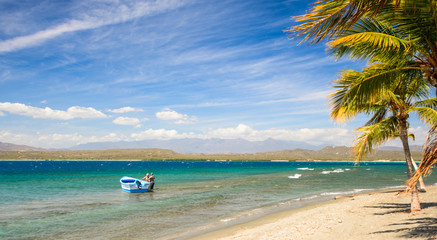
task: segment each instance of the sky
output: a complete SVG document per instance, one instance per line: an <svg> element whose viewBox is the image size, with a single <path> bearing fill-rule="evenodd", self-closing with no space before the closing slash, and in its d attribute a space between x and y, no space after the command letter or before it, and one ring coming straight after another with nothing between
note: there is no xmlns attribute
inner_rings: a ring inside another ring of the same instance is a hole
<svg viewBox="0 0 437 240"><path fill-rule="evenodd" d="M324 44L310 46L291 39L286 30L295 23L293 17L306 12L313 1L269 0L224 0L216 1L194 0L14 0L0 0L0 142L19 144L47 148L66 148L90 142L121 141L139 141L149 139L217 138L222 139L245 139L251 141L260 141L269 139L300 141L316 145L352 145L356 129L365 122L365 115L345 124L334 123L330 118L328 96L333 90L331 85L341 71L348 69L360 69L365 63L344 59L335 59L326 53ZM410 130L416 134L415 144L423 144L426 136L426 127L413 119ZM400 146L397 141L391 144Z"/></svg>

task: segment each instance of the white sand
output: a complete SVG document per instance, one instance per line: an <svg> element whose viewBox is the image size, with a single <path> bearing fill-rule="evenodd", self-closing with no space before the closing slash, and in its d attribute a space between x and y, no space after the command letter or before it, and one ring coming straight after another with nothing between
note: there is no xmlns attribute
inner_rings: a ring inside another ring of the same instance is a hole
<svg viewBox="0 0 437 240"><path fill-rule="evenodd" d="M257 239L333 239L385 239L437 239L437 186L428 187L427 193L420 193L420 198L423 210L417 213L409 213L410 196L395 190L386 191L339 198L335 200L309 206L299 209L272 214L247 223L238 225L201 235L191 239L219 239L223 240L236 239L240 240Z"/></svg>

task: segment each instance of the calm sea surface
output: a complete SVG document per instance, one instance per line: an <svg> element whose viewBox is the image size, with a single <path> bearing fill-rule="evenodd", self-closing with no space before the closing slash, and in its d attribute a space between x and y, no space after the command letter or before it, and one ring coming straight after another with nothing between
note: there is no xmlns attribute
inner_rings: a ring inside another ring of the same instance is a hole
<svg viewBox="0 0 437 240"><path fill-rule="evenodd" d="M0 161L0 239L181 239L187 233L208 228L233 224L239 221L280 209L294 208L312 202L330 199L334 196L356 193L394 187L404 184L406 177L406 166L401 163L364 163L355 167L353 163L335 162L276 162L264 161L260 162L244 161L223 162L207 161ZM151 193L126 193L121 190L119 179L124 176L142 178L147 172L153 172L156 177L155 191ZM424 180L428 184L437 184L437 175L434 174Z"/></svg>

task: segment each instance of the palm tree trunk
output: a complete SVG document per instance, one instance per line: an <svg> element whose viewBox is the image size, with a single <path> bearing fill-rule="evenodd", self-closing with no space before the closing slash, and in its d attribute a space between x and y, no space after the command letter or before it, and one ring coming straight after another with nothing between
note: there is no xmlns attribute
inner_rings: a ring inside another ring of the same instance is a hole
<svg viewBox="0 0 437 240"><path fill-rule="evenodd" d="M400 133L400 138L402 142L404 151L405 159L407 167L408 180L409 179L413 176L414 173L411 154L408 142L408 135L407 128L406 119L402 119L401 118L399 127ZM416 185L415 185L411 188L413 188L411 192L411 212L420 211L421 209L418 193Z"/></svg>
<svg viewBox="0 0 437 240"><path fill-rule="evenodd" d="M426 192L426 187L424 183L423 178L424 177L420 176L419 181L420 188L419 190L423 192ZM415 172L417 171L418 167L413 158L411 157L412 162Z"/></svg>

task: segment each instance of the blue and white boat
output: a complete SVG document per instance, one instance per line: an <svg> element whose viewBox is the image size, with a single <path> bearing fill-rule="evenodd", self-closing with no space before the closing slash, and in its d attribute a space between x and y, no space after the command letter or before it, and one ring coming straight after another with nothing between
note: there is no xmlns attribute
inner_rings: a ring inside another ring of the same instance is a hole
<svg viewBox="0 0 437 240"><path fill-rule="evenodd" d="M134 193L148 192L149 190L150 182L148 182L134 178L125 176L120 179L120 181L122 190L127 192Z"/></svg>

